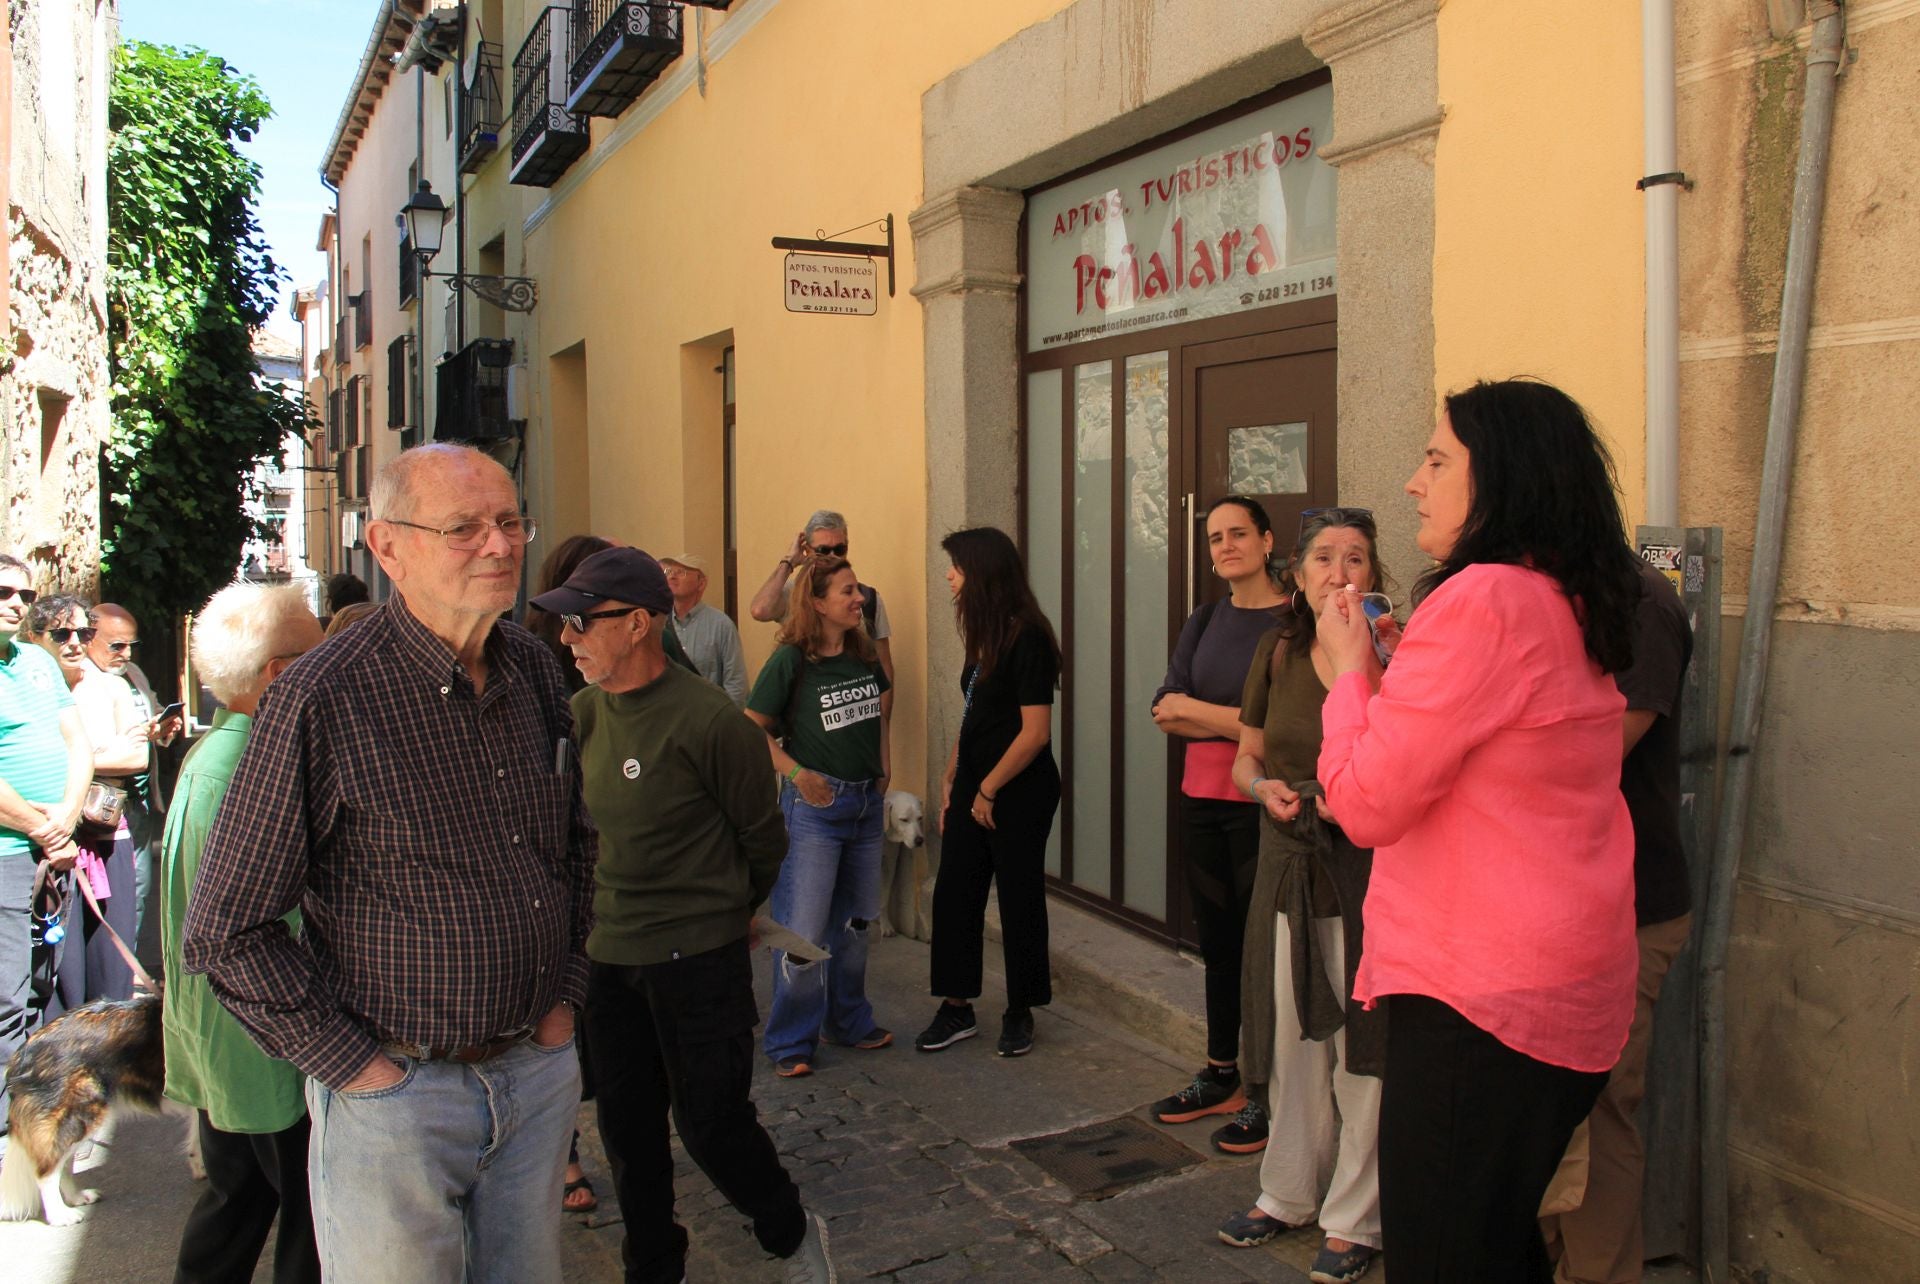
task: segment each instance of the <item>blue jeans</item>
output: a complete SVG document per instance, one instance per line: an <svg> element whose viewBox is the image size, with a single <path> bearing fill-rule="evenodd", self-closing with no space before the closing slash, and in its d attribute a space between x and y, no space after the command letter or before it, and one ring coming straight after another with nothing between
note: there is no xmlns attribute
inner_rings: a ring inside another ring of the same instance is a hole
<svg viewBox="0 0 1920 1284"><path fill-rule="evenodd" d="M581 1094L578 1061L572 1041L548 1050L526 1041L477 1065L394 1057L406 1067L402 1082L374 1092L343 1093L310 1079L305 1087L311 1124L309 1171L314 1230L324 1278L332 1284L368 1284L400 1278L431 1284L557 1284L561 1277L559 1208L567 1150Z"/></svg>
<svg viewBox="0 0 1920 1284"><path fill-rule="evenodd" d="M832 958L811 965L792 961L781 950L774 953L772 1002L762 1040L764 1053L774 1061L793 1056L811 1057L822 1034L838 1043L854 1043L877 1028L865 990L870 924L878 917L885 800L872 782L845 782L827 778L835 793L830 804L817 808L805 802L791 783L782 786L781 803L789 834L789 848L771 895L772 916L784 926L828 951Z"/></svg>

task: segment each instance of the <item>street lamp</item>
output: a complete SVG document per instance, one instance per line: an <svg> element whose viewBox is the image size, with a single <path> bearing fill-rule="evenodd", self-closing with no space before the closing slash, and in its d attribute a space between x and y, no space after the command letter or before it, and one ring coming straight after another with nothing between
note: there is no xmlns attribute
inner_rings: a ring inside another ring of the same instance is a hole
<svg viewBox="0 0 1920 1284"><path fill-rule="evenodd" d="M468 274L457 269L451 273L432 273L428 265L442 248L445 223L450 211L426 180L421 180L417 189L401 211L399 219L419 260L419 270L422 281L438 275L453 291L466 290L506 311L531 312L538 301L535 281L524 277Z"/></svg>

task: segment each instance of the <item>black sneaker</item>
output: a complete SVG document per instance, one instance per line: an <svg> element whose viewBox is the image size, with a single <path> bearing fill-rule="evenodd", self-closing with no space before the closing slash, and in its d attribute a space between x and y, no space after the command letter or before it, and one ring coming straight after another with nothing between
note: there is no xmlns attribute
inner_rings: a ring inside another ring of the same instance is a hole
<svg viewBox="0 0 1920 1284"><path fill-rule="evenodd" d="M1004 1014L1002 1029L997 1048L998 1055L1002 1057L1015 1057L1024 1055L1032 1050L1034 1039L1034 1025L1031 1009L1010 1009Z"/></svg>
<svg viewBox="0 0 1920 1284"><path fill-rule="evenodd" d="M1215 1131L1210 1139L1216 1149L1228 1154L1249 1154L1259 1152L1267 1146L1269 1129L1266 1111L1259 1102L1249 1099L1232 1121Z"/></svg>
<svg viewBox="0 0 1920 1284"><path fill-rule="evenodd" d="M1246 1099L1236 1072L1230 1080L1222 1081L1209 1069L1200 1072L1186 1088L1155 1103L1151 1108L1154 1118L1165 1124L1185 1123L1210 1115L1231 1114L1245 1107Z"/></svg>
<svg viewBox="0 0 1920 1284"><path fill-rule="evenodd" d="M935 1051L943 1049L961 1040L974 1037L978 1032L972 1006L942 1003L930 1025L915 1038L916 1049L923 1051Z"/></svg>

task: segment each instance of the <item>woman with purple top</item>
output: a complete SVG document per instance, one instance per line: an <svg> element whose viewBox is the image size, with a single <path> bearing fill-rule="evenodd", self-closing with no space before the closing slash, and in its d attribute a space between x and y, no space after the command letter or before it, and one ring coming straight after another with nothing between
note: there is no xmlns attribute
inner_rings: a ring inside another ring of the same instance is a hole
<svg viewBox="0 0 1920 1284"><path fill-rule="evenodd" d="M1154 1116L1163 1123L1182 1123L1214 1115L1236 1115L1213 1134L1213 1145L1228 1153L1256 1153L1267 1144L1268 1124L1263 1104L1244 1091L1238 1068L1243 937L1258 859L1260 806L1234 785L1232 771L1240 731L1241 695L1260 638L1275 626L1281 599L1272 562L1273 539L1269 517L1257 500L1235 495L1216 501L1207 512L1206 530L1213 573L1228 582L1230 597L1202 605L1184 625L1151 712L1158 729L1184 742L1181 812L1187 885L1205 968L1208 1061L1189 1086L1154 1104Z"/></svg>

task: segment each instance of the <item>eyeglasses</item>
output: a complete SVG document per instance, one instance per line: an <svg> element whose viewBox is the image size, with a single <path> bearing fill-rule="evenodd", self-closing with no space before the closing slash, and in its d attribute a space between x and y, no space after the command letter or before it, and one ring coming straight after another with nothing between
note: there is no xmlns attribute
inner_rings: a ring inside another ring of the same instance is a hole
<svg viewBox="0 0 1920 1284"><path fill-rule="evenodd" d="M0 586L0 602L6 602L18 597L23 605L30 606L35 602L39 595L36 589L28 588L16 588L8 586Z"/></svg>
<svg viewBox="0 0 1920 1284"><path fill-rule="evenodd" d="M584 633L592 621L624 616L639 608L625 608L616 610L610 610L583 614L567 613L560 614L559 618L565 627L576 633Z"/></svg>
<svg viewBox="0 0 1920 1284"><path fill-rule="evenodd" d="M1315 524L1315 518L1319 526L1340 526L1361 523L1371 524L1374 520L1374 512L1370 508L1343 506L1324 506L1305 509L1301 514L1301 534L1305 533L1310 524Z"/></svg>
<svg viewBox="0 0 1920 1284"><path fill-rule="evenodd" d="M497 528L511 545L525 545L534 538L536 531L535 519L525 517L511 517L499 522L481 520L465 521L443 529L391 518L381 519L389 524L423 531L441 536L450 550L457 551L476 551L484 546L492 530Z"/></svg>
<svg viewBox="0 0 1920 1284"><path fill-rule="evenodd" d="M106 649L113 654L121 654L129 651L140 643L136 640L119 641L109 642Z"/></svg>
<svg viewBox="0 0 1920 1284"><path fill-rule="evenodd" d="M845 541L837 544L825 545L812 545L813 554L820 557L832 556L837 557L846 557L849 545Z"/></svg>
<svg viewBox="0 0 1920 1284"><path fill-rule="evenodd" d="M91 644L98 631L95 627L70 628L66 627L49 628L46 635L57 645L65 645L76 636L82 645Z"/></svg>

